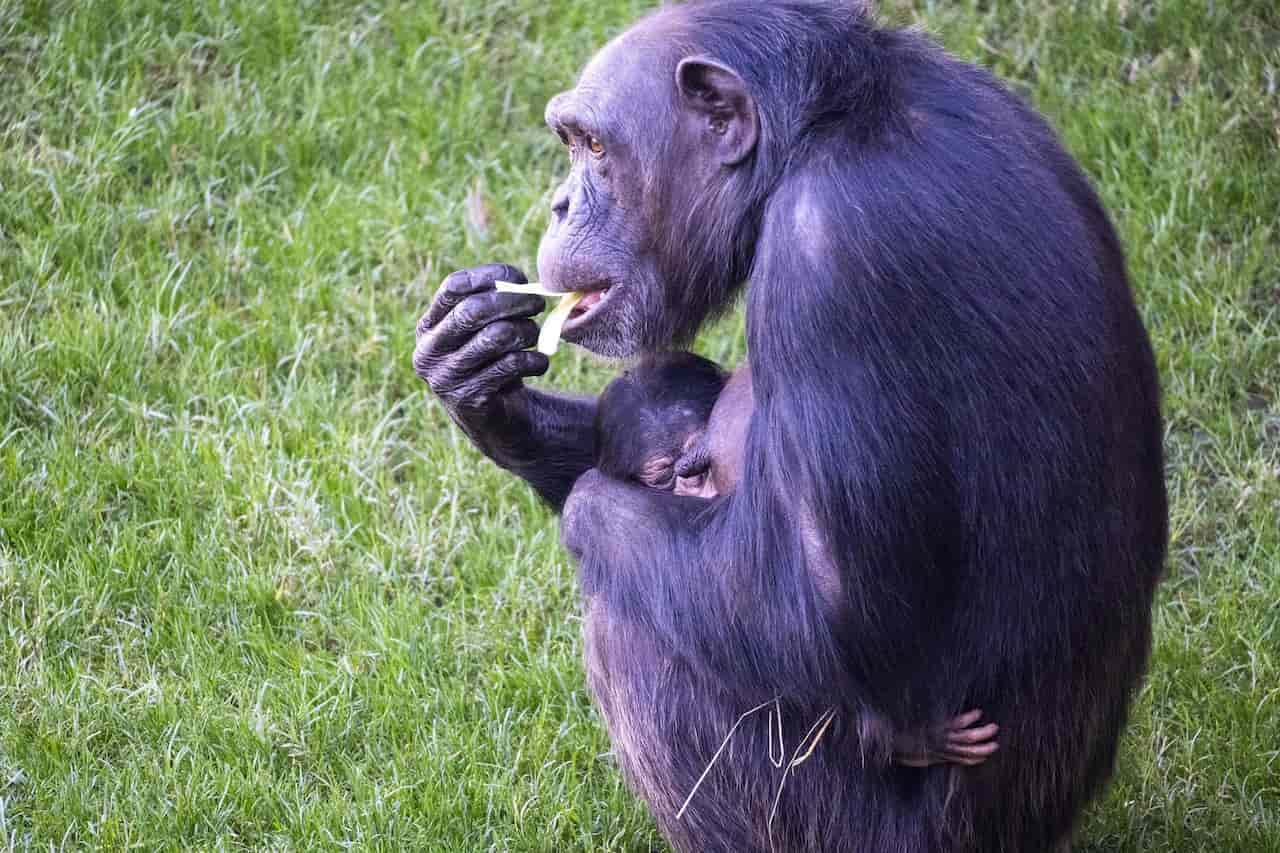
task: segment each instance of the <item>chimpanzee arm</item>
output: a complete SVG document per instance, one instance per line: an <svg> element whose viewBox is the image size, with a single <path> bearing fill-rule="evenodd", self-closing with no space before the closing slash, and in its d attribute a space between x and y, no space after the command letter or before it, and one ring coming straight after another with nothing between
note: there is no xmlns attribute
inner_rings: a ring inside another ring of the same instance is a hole
<svg viewBox="0 0 1280 853"><path fill-rule="evenodd" d="M753 520L766 531L765 550L746 562L735 540L739 535L755 538L750 532L734 529L741 526L742 491L712 500L680 496L616 480L593 469L579 478L565 507L561 528L564 545L579 562L583 597L604 599L611 613L647 626L659 641L683 658L734 677L732 682L758 685L765 696L785 694L797 699L813 695L834 696L840 689L833 681L834 650L809 581L803 575L802 548L791 520L782 513Z"/></svg>
<svg viewBox="0 0 1280 853"><path fill-rule="evenodd" d="M910 553L912 546L896 547L893 518L865 525L867 541L837 557L828 544L835 539L818 526L817 502L793 481L790 494L774 490L758 457L749 460L744 479L732 494L709 500L676 495L613 479L593 469L579 478L565 506L561 529L564 543L579 564L582 594L621 623L637 625L673 658L733 685L750 685L755 694L747 705L779 696L819 710L838 704L861 720L890 719L909 726L944 712L936 709L908 707L910 682L930 661L915 646L918 636L930 637L928 619L911 594L913 584L895 584L904 574L892 561L894 553ZM887 762L899 748L893 738L900 730L897 724L866 728L861 732L864 752Z"/></svg>
<svg viewBox="0 0 1280 853"><path fill-rule="evenodd" d="M479 421L472 419L467 411L450 411L455 421L481 451L498 465L522 478L554 509L559 511L577 478L591 466L593 457L595 399L555 394L521 386L500 397L498 409Z"/></svg>
<svg viewBox="0 0 1280 853"><path fill-rule="evenodd" d="M530 318L544 307L540 296L496 292L494 280L526 281L520 270L498 263L453 273L442 283L431 306L418 323L414 363L416 372L426 382L453 419L479 449L494 462L524 479L553 507L559 510L578 476L590 467L594 454L595 399L561 396L525 387L522 378L543 374L549 365L546 355L528 349L537 339L538 327Z"/></svg>

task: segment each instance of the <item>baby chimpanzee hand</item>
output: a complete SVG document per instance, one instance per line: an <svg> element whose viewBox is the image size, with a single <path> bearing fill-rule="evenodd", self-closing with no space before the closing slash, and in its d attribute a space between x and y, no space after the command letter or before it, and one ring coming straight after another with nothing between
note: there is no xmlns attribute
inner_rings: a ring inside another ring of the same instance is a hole
<svg viewBox="0 0 1280 853"><path fill-rule="evenodd" d="M708 498L715 497L718 493L712 478L712 457L707 444L705 433L699 433L675 463L675 494L696 497Z"/></svg>
<svg viewBox="0 0 1280 853"><path fill-rule="evenodd" d="M983 714L981 710L975 709L930 727L918 735L896 734L894 740L894 760L896 764L913 767L925 767L945 763L974 766L982 763L999 749L996 737L1000 727L994 723L977 725Z"/></svg>

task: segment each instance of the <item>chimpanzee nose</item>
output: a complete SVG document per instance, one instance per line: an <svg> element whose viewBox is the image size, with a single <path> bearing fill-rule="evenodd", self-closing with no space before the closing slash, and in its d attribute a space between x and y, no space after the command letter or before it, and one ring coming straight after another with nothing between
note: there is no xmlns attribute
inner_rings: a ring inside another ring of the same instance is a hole
<svg viewBox="0 0 1280 853"><path fill-rule="evenodd" d="M570 205L570 192L567 182L556 189L553 196L551 206L552 214L557 222L561 221L567 216Z"/></svg>

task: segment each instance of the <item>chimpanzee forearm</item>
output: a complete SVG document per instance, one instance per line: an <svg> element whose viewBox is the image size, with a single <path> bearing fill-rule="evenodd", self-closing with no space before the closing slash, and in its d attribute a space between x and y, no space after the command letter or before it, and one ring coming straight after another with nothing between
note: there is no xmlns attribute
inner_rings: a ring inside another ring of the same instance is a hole
<svg viewBox="0 0 1280 853"><path fill-rule="evenodd" d="M524 479L550 505L559 512L578 477L591 467L594 454L594 422L596 406L595 398L566 396L522 387L500 398L500 404L482 413L451 411L453 419L483 453L501 467Z"/></svg>

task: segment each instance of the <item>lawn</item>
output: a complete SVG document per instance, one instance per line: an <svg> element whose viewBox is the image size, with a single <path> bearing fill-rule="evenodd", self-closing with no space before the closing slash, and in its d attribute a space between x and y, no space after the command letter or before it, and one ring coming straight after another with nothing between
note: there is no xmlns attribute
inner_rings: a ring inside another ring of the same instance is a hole
<svg viewBox="0 0 1280 853"><path fill-rule="evenodd" d="M530 268L563 152L541 123L542 107L598 45L646 5L625 0L425 0L218 0L0 0L0 849L575 851L664 849L642 808L622 788L583 683L574 572L558 545L555 520L524 487L481 460L427 395L410 368L414 323L447 271L482 261L506 259ZM1165 394L1172 539L1167 579L1159 596L1154 656L1111 789L1088 813L1077 848L1094 851L1280 851L1280 8L1268 0L881 0L884 18L923 25L954 51L993 68L1048 114L1101 190L1127 244L1135 288L1157 351ZM609 370L574 352L558 356L546 381L562 388L598 389ZM699 350L719 360L742 357L741 318L731 318L700 339Z"/></svg>

